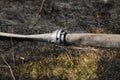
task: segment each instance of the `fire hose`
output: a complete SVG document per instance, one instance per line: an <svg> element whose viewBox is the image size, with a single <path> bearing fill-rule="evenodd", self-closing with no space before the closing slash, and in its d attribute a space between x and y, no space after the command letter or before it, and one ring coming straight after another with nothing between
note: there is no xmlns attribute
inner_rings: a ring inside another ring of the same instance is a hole
<svg viewBox="0 0 120 80"><path fill-rule="evenodd" d="M49 41L53 43L62 44L69 44L74 43L78 45L90 46L99 47L114 48L120 48L120 35L118 34L103 34L87 33L68 33L62 30L55 30L57 31L53 31L52 33L41 34L27 35L16 34L10 33L8 33L0 32L0 36L5 37L14 38L29 39L36 39L44 41Z"/></svg>

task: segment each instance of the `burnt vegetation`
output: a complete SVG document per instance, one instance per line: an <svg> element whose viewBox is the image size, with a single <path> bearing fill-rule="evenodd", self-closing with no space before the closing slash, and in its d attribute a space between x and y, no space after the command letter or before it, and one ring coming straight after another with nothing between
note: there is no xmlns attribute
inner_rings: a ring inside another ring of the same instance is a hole
<svg viewBox="0 0 120 80"><path fill-rule="evenodd" d="M11 39L0 37L0 80L120 80L120 50L112 48L113 49L107 48L98 48L87 46L83 46L79 45L79 46L74 45L66 46L62 46L49 43L45 43L35 40L21 40L15 39L9 38ZM0 32L6 32L22 34L37 34L51 32L57 29L64 29L69 32L77 32L84 33L88 32L93 33L120 34L120 0L0 0Z"/></svg>

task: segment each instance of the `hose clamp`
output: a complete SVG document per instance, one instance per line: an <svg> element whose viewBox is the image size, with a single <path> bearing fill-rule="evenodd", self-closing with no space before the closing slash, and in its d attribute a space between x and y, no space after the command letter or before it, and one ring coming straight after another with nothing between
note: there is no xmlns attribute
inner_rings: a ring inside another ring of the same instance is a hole
<svg viewBox="0 0 120 80"><path fill-rule="evenodd" d="M51 41L52 43L65 44L66 43L65 38L65 37L67 33L65 31L61 30L57 30L53 32L51 36Z"/></svg>

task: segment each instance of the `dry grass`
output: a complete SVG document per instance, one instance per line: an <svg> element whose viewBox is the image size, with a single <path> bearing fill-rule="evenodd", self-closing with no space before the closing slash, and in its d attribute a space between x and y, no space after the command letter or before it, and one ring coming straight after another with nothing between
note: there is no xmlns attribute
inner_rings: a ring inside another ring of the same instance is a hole
<svg viewBox="0 0 120 80"><path fill-rule="evenodd" d="M87 53L87 51L84 52L77 56L74 56L68 53L71 53L70 51L72 51L73 53L73 51L69 49L69 52L67 53L62 53L56 56L54 55L50 57L45 58L45 57L40 58L38 61L32 62L27 65L23 64L24 65L19 65L17 68L18 73L24 76L27 74L29 74L29 76L30 76L34 79L49 79L51 78L56 79L60 79L65 80L63 79L74 80L79 80L98 79L97 73L98 63L98 62L100 58L100 53L101 51L97 49L95 50L97 51L90 50L92 51ZM41 50L43 51L46 50L44 46Z"/></svg>
<svg viewBox="0 0 120 80"><path fill-rule="evenodd" d="M14 74L16 79L20 79L27 80L25 79L34 80L47 80L51 79L56 80L102 80L106 79L107 80L112 79L116 78L115 79L119 78L119 69L120 51L115 49L114 48L112 52L109 48L108 50L91 47L87 47L81 46L82 47L76 46L59 46L53 45L55 46L51 47L47 45L42 45L37 48L33 50L29 49L24 51L23 56L21 56L15 55L17 56L16 60L18 59L20 60L15 62L21 62L17 65L13 67L15 67L13 71ZM7 68L5 67L1 67L2 70L0 71L7 73L5 69ZM114 75L117 77L109 77L109 75ZM31 60L28 62L25 61L29 59ZM7 60L7 55L6 58ZM13 68L12 65L11 67Z"/></svg>
<svg viewBox="0 0 120 80"><path fill-rule="evenodd" d="M111 75L112 75L116 74L117 77L119 77L116 73L114 66L113 65L118 65L120 64L118 63L120 59L119 50L113 50L112 53L106 50L96 48L92 47L79 47L73 46L65 47L66 50L68 50L64 52L59 54L57 51L57 50L61 50L60 47L56 47L56 49L53 49L53 50L46 45L39 48L42 49L37 51L40 53L44 52L43 53L44 55L48 54L52 54L49 56L45 57L45 56L37 58L39 59L35 61L33 61L26 65L23 61L23 64L17 66L17 73L21 75L22 76L29 76L31 80L32 79L36 79L45 80L51 79L60 80L102 80L106 79L108 80L110 78L107 76L109 71ZM114 68L111 70L112 66ZM104 73L105 74L107 75L105 77ZM116 67L116 69L118 68L120 67ZM114 63L115 60L115 64ZM112 65L110 64L114 64ZM112 78L113 80L113 77Z"/></svg>
<svg viewBox="0 0 120 80"><path fill-rule="evenodd" d="M89 31L92 33L101 33L108 34L112 34L112 31L103 29L104 28L93 28Z"/></svg>

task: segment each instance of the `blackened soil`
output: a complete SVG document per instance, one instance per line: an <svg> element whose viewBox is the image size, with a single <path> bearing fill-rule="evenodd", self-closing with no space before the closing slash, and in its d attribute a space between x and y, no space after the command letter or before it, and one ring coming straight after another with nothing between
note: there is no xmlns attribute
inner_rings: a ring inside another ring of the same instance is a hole
<svg viewBox="0 0 120 80"><path fill-rule="evenodd" d="M120 34L120 0L108 0L109 2L104 3L104 0L45 0L43 7L41 12L39 11L41 6L42 0L0 0L0 31L3 32L8 32L22 34L35 34L51 32L57 29L64 29L69 32L88 32L95 33L97 29L101 31L102 29L102 33ZM20 65L21 61L17 58L20 56L24 56L26 59L26 64L38 59L42 56L46 57L51 56L50 52L45 52L49 54L45 54L42 51L40 55L38 50L37 52L38 48L42 46L46 46L46 44L49 49L54 49L52 53L58 53L58 54L66 52L66 48L65 50L63 45L63 47L59 47L53 44L40 42L39 41L31 40L32 41L26 40L18 40L12 39L0 38L0 53L4 55L11 66L16 65ZM106 80L106 74L108 78L110 74L116 74L117 78L116 76L108 80L117 80L120 76L118 76L119 73L120 75L120 71L118 71L114 73L107 73L107 72L103 74L102 78ZM0 74L2 76L1 79L3 79L7 76L9 80L8 72L4 75L3 76L1 72ZM14 52L15 60L15 64L13 64L13 56L12 52ZM1 57L0 60L0 65L4 65L4 64ZM120 66L117 66L118 70L120 70ZM25 51L30 51L29 54L25 54L28 53ZM40 56L36 58L32 56ZM113 64L113 68L117 68ZM117 65L120 65L120 62L118 62Z"/></svg>

